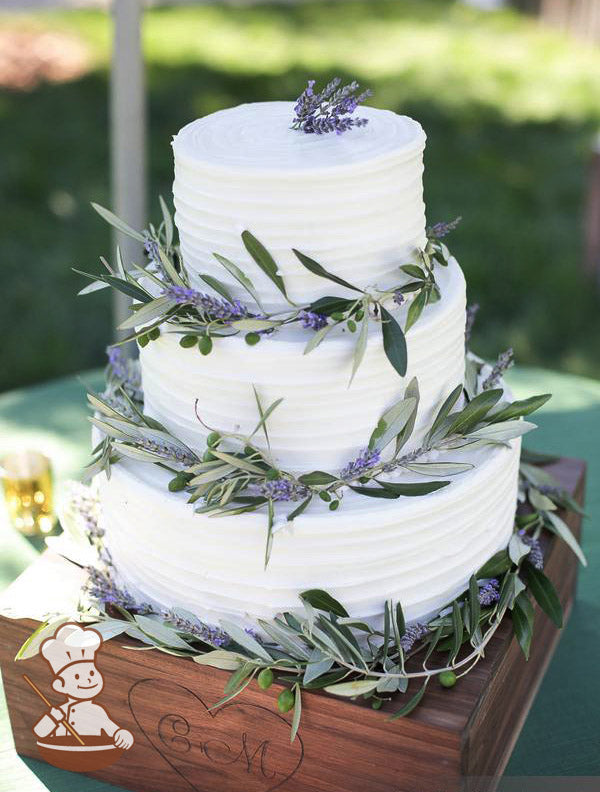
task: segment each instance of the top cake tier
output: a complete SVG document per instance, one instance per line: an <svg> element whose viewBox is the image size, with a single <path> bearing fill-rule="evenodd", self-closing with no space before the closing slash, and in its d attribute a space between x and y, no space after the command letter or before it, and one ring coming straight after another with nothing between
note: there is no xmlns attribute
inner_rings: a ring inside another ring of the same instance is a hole
<svg viewBox="0 0 600 792"><path fill-rule="evenodd" d="M173 139L175 165L174 202L183 258L192 279L205 272L227 283L235 297L247 296L213 257L214 251L233 260L250 275L266 309L281 307L283 298L246 252L239 235L248 228L274 256L292 301L307 303L333 292L331 284L305 270L291 250L295 247L323 264L329 271L358 286L388 286L398 281L397 267L408 260L413 250L425 244L425 217L422 190L424 131L415 120L384 110L362 106L361 113L370 123L342 134L314 135L291 129L293 102L267 102L242 105L206 116L187 125ZM335 294L346 296L342 287L335 286Z"/></svg>

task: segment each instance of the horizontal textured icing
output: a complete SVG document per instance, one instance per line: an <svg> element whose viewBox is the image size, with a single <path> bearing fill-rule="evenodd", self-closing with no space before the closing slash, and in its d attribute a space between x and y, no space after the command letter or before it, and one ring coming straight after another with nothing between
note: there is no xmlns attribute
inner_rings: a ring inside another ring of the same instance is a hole
<svg viewBox="0 0 600 792"><path fill-rule="evenodd" d="M512 531L517 493L519 441L512 441L510 448L490 447L460 457L477 463L475 469L454 478L450 486L427 496L392 501L371 499L348 492L339 511L331 512L320 502L276 533L269 567L264 569L266 515L258 513L218 518L195 514L183 494L166 492L168 475L157 468L128 461L114 467L110 481L100 477L100 491L106 544L125 583L142 598L189 609L212 623L225 615L239 620L256 617L270 618L282 610L298 608L298 593L309 588L324 588L344 603L353 616L378 619L388 598L401 602L408 620L420 619L437 610L463 590L471 574L507 543ZM402 480L416 480L415 475L403 474Z"/></svg>
<svg viewBox="0 0 600 792"><path fill-rule="evenodd" d="M228 283L236 297L246 296L213 257L213 251L230 258L251 276L266 307L281 306L281 296L244 249L239 234L248 228L272 253L292 299L306 303L331 292L331 285L304 269L292 252L293 246L316 259L332 272L361 287L377 284L387 286L398 281L397 266L407 261L412 251L425 243L425 220L422 186L424 134L418 122L391 112L368 107L360 109L370 123L341 135L312 135L290 129L294 105L284 101L241 105L206 116L184 127L173 140L175 164L174 199L183 259L192 277L205 272Z"/></svg>
<svg viewBox="0 0 600 792"><path fill-rule="evenodd" d="M506 447L492 446L447 455L452 461L473 461L473 469L452 479L452 484L426 496L391 500L369 498L347 490L337 512L317 498L291 524L284 521L291 504L277 504L270 565L265 569L266 514L259 512L223 517L196 514L185 493L168 492L169 473L155 466L124 459L113 467L111 478L98 477L106 545L126 586L141 599L188 609L212 624L222 617L252 621L299 607L298 593L310 588L324 588L344 603L352 615L379 621L387 598L400 601L409 622L433 614L464 590L472 573L508 542L513 528L518 482L519 440ZM230 258L252 278L265 308L282 308L282 297L245 250L239 235L247 228L273 253L292 299L304 304L327 294L344 295L344 289L306 271L291 252L294 247L312 256L330 271L363 288L394 286L404 278L398 268L426 240L422 185L424 134L418 123L387 111L360 108L369 125L338 135L308 135L291 129L292 103L249 104L210 115L185 127L174 139L176 219L184 262L196 287L206 288L199 275L207 273L227 283L235 297L248 298L212 256L213 251ZM409 379L417 377L421 396L418 418L408 450L418 444L443 399L464 377L465 282L457 261L435 269L442 300L426 307L419 321L407 333L408 371L401 379L384 354L380 327L372 320L364 360L348 389L355 336L338 328L310 355L301 354L311 332L291 325L249 348L242 335L215 340L212 353L203 358L196 349L182 349L172 327L140 351L145 410L197 451L205 449L206 424L217 429L249 433L258 421L253 385L265 405L284 398L268 421L272 452L283 469L304 473L316 468L336 472L364 448L383 411L403 396ZM396 481L428 480L405 471L392 474ZM402 326L406 323L406 304L395 315Z"/></svg>
<svg viewBox="0 0 600 792"><path fill-rule="evenodd" d="M415 445L432 422L432 414L442 400L464 377L465 282L458 264L453 259L448 267L436 270L443 299L426 308L420 320L407 332L408 366L406 378L399 377L384 353L380 326L372 321L366 354L352 384L348 389L355 336L347 332L329 336L317 349L303 356L303 349L313 331L288 327L250 348L241 336L215 339L212 353L204 358L196 349L181 349L176 333L163 332L161 338L142 349L140 355L146 411L192 447L204 451L207 431L199 422L195 408L205 424L224 431L251 432L258 420L253 385L265 406L283 397L268 423L271 446L280 465L289 471L338 470L364 447L383 412L401 397L410 378L417 376L421 397L418 421L413 437ZM405 324L405 306L396 313L401 324Z"/></svg>

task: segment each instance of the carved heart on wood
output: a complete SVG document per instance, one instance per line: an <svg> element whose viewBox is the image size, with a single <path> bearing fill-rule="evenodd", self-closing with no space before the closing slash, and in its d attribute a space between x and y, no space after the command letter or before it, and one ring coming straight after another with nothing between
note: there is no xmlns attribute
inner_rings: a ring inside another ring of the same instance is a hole
<svg viewBox="0 0 600 792"><path fill-rule="evenodd" d="M227 789L246 792L272 792L282 787L298 770L303 760L303 744L299 735L290 743L290 723L275 712L259 705L243 703L235 700L212 712L197 693L175 682L161 679L145 679L134 683L129 692L129 707L140 729L155 749L177 774L181 776L195 792L223 788L223 778L227 777Z"/></svg>

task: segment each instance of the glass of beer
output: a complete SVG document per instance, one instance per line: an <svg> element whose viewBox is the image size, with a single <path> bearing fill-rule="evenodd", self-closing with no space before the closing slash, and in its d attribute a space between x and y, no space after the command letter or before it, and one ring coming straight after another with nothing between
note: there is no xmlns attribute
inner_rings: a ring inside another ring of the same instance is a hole
<svg viewBox="0 0 600 792"><path fill-rule="evenodd" d="M3 486L9 519L17 530L26 536L37 536L50 534L55 524L55 517L53 511L52 473L49 459L41 453L33 451L23 451L9 454L0 459L0 477Z"/></svg>

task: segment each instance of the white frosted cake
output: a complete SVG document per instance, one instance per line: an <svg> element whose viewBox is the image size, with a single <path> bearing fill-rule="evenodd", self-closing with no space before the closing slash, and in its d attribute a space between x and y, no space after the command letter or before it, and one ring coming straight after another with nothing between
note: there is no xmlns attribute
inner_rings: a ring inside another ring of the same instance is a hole
<svg viewBox="0 0 600 792"><path fill-rule="evenodd" d="M452 478L451 484L422 497L370 498L348 488L339 509L317 497L290 522L281 502L275 502L271 556L265 568L265 513L215 514L198 513L187 492L169 492L170 472L134 459L124 459L99 481L105 543L126 586L144 601L185 608L212 624L223 618L249 623L297 608L300 591L326 589L355 616L378 620L387 600L401 601L407 621L420 620L436 612L465 589L472 574L497 551L506 546L512 533L517 496L519 439L503 444L477 444L461 452L459 462L473 467ZM366 291L388 289L398 282L399 266L427 244L422 186L424 133L418 122L385 110L361 109L368 123L342 134L307 134L290 128L292 102L246 104L207 116L184 127L174 139L175 177L173 192L183 263L195 288L210 292L202 275L218 279L236 300L246 298L239 281L212 256L215 252L232 261L252 279L261 306L270 316L291 306L249 253L240 236L249 229L273 256L292 303L305 306L331 294L351 299L357 292L312 273L292 251L297 248L338 278ZM249 436L257 423L256 391L264 405L283 400L267 421L271 454L278 467L298 476L311 471L340 471L361 454L383 413L401 398L416 377L420 396L415 426L405 451L418 451L443 401L465 378L465 281L458 262L451 258L435 272L441 298L426 306L419 321L406 333L407 366L403 376L391 365L377 320L370 323L364 337L364 356L349 387L356 335L340 324L309 354L303 354L310 331L295 323L286 324L260 343L250 346L242 333L214 338L210 355L182 347L175 327L141 349L140 360L145 412L200 456L205 453L208 427ZM412 301L410 293L389 308L400 326L405 326ZM408 483L424 481L418 472L400 469L387 473L389 482ZM429 450L420 461L455 461L452 451ZM253 442L266 451L267 437L257 432Z"/></svg>
<svg viewBox="0 0 600 792"><path fill-rule="evenodd" d="M240 242L240 233L248 227L274 255L293 301L302 302L331 293L327 284L304 270L291 251L295 247L326 263L331 271L363 287L391 280L399 263L425 242L425 210L422 193L424 133L417 121L385 110L362 108L370 123L345 135L306 135L289 128L294 109L292 102L269 102L243 105L209 115L184 127L174 139L175 170L174 197L182 254L190 273L201 271L221 277L222 271L213 257L213 250L246 266L256 269ZM279 296L265 277L256 272L255 283L265 306L280 304ZM230 285L235 296L243 296L234 280Z"/></svg>

